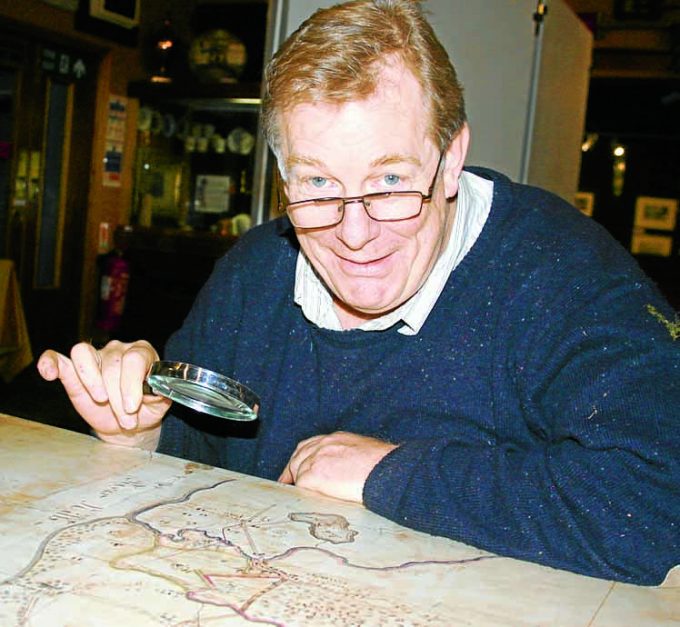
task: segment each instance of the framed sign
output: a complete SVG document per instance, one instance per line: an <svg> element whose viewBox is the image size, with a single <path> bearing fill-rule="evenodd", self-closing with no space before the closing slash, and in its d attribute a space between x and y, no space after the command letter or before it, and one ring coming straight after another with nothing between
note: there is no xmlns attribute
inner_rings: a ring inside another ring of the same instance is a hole
<svg viewBox="0 0 680 627"><path fill-rule="evenodd" d="M89 0L91 17L113 23L128 29L139 26L140 0Z"/></svg>
<svg viewBox="0 0 680 627"><path fill-rule="evenodd" d="M76 29L90 34L108 39L124 45L136 47L138 42L141 0L80 0L75 22Z"/></svg>
<svg viewBox="0 0 680 627"><path fill-rule="evenodd" d="M595 198L594 193L581 191L576 193L574 201L574 205L585 215L592 218L594 208Z"/></svg>
<svg viewBox="0 0 680 627"><path fill-rule="evenodd" d="M670 257L672 251L673 241L672 237L663 235L651 234L643 229L634 229L631 242L631 253L638 255L649 255L663 257Z"/></svg>
<svg viewBox="0 0 680 627"><path fill-rule="evenodd" d="M195 211L201 213L228 213L230 206L230 200L232 188L232 184L231 177L227 176L213 175L200 175L196 176L194 207Z"/></svg>
<svg viewBox="0 0 680 627"><path fill-rule="evenodd" d="M665 198L641 196L637 198L635 208L635 226L637 227L668 231L673 231L675 228L678 208L678 200L671 198Z"/></svg>

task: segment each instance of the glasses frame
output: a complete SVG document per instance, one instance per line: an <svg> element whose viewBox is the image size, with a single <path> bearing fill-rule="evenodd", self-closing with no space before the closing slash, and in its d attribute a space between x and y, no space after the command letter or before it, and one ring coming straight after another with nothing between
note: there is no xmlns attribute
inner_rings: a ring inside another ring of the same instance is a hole
<svg viewBox="0 0 680 627"><path fill-rule="evenodd" d="M439 157L435 172L426 195L417 190L402 190L390 192L376 192L350 197L325 197L302 200L284 204L283 197L281 190L282 185L280 175L277 181L277 201L279 213L286 212L293 226L306 229L325 228L335 226L344 220L346 204L361 202L368 216L372 219L379 222L395 222L410 219L420 215L424 203L431 201L445 152L441 151ZM289 208L308 203L329 202L331 201L342 202L342 208L338 213L338 219L332 223L311 227L303 227L296 225ZM418 210L411 215L405 217L382 219L373 217L367 204L371 198L407 195L419 195L421 199Z"/></svg>

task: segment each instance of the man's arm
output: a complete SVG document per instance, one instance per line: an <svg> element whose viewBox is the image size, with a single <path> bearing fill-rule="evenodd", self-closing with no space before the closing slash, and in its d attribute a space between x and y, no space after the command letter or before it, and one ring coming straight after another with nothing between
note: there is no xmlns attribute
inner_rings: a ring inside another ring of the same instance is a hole
<svg viewBox="0 0 680 627"><path fill-rule="evenodd" d="M606 313L598 318L592 308L568 312L572 324L547 327L540 337L527 338L525 346L511 347L517 351L516 388L523 411L522 419L535 435L531 444L518 446L508 441L475 444L441 439L406 441L378 464L367 480L363 497L367 507L396 521L438 535L445 535L497 553L601 577L651 585L660 583L669 569L680 562L680 436L678 421L680 402L680 347L669 338L661 325L657 330L638 299L639 321L625 321L625 307L611 299L593 308ZM619 312L624 322L615 321Z"/></svg>
<svg viewBox="0 0 680 627"><path fill-rule="evenodd" d="M658 584L680 559L680 433L677 422L680 399L680 364L678 348L662 325L648 314L642 300L625 291L620 300L596 303L590 309L581 304L552 326L536 325L535 335L522 335L523 345L506 346L508 363L515 374L513 389L503 387L502 394L518 395L524 415L507 414L527 424L533 435L527 442L458 440L446 437L404 440L397 446L350 434L334 434L302 442L280 479L338 497L360 500L370 509L397 522L433 534L447 536L496 553L590 575L645 584Z"/></svg>

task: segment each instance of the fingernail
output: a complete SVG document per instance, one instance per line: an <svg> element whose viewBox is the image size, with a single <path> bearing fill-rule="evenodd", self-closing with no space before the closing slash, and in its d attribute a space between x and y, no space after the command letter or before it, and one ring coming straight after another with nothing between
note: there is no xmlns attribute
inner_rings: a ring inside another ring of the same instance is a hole
<svg viewBox="0 0 680 627"><path fill-rule="evenodd" d="M137 420L135 414L125 414L120 417L120 424L123 429L128 430L132 430L136 428L137 424Z"/></svg>
<svg viewBox="0 0 680 627"><path fill-rule="evenodd" d="M55 369L48 363L39 362L37 367L39 372L44 379L54 378L55 374Z"/></svg>

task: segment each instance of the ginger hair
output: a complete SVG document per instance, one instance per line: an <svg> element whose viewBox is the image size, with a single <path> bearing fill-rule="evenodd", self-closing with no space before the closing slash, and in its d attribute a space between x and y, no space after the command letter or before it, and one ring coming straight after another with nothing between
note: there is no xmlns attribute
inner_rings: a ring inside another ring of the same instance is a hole
<svg viewBox="0 0 680 627"><path fill-rule="evenodd" d="M426 18L419 0L354 0L315 12L287 39L266 67L262 113L262 128L269 145L280 160L280 136L279 121L282 114L303 103L319 103L342 104L367 98L377 90L381 67L399 61L411 72L420 85L428 104L430 137L439 150L445 150L466 121L463 91L447 53Z"/></svg>

